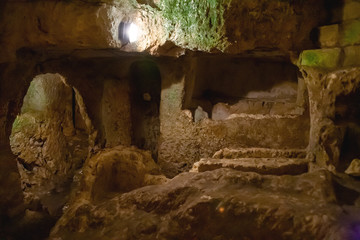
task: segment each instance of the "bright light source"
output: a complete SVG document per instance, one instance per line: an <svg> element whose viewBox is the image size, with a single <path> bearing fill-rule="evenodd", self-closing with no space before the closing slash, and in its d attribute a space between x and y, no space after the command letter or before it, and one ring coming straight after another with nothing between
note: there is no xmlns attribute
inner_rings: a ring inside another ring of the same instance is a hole
<svg viewBox="0 0 360 240"><path fill-rule="evenodd" d="M138 26L133 23L131 23L127 30L127 32L128 38L130 43L132 43L138 40L139 34L139 30Z"/></svg>
<svg viewBox="0 0 360 240"><path fill-rule="evenodd" d="M136 42L138 40L140 33L138 26L136 24L127 22L121 22L119 26L119 40L124 44Z"/></svg>

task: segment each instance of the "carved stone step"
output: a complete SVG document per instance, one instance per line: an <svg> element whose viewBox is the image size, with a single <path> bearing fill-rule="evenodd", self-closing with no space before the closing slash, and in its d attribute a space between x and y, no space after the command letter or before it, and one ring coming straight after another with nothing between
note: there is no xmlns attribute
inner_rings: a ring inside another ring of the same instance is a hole
<svg viewBox="0 0 360 240"><path fill-rule="evenodd" d="M302 115L304 112L304 108L298 105L295 101L295 99L290 102L286 100L281 101L273 99L261 99L257 98L255 99L244 99L233 105L229 105L224 103L218 103L213 107L211 115L213 120L224 120L228 119L232 116L238 114L249 114L275 116L285 116L289 115L296 116Z"/></svg>
<svg viewBox="0 0 360 240"><path fill-rule="evenodd" d="M253 148L233 149L225 148L216 152L213 156L213 158L218 159L226 159L249 158L305 158L306 156L306 150L304 149L280 149L258 148Z"/></svg>
<svg viewBox="0 0 360 240"><path fill-rule="evenodd" d="M308 168L308 160L301 158L246 158L230 159L226 159L204 158L194 164L192 169L189 171L194 172L202 172L209 171L221 168L229 168L242 171L249 172L254 172L262 174L275 175L294 175L301 174L307 172Z"/></svg>

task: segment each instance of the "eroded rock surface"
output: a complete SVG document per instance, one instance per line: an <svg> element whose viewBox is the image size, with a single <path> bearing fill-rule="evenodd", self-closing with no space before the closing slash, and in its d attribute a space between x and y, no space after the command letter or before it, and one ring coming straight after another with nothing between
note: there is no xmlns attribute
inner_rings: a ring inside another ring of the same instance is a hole
<svg viewBox="0 0 360 240"><path fill-rule="evenodd" d="M331 184L331 175L325 171L304 174L299 176L264 176L253 173L247 173L226 169L221 169L202 173L183 173L163 185L145 187L126 193L116 195L111 199L97 203L83 200L81 204L70 206L68 210L53 229L50 239L340 239L349 239L356 234L356 230L351 227L360 220L354 214L358 211L352 208L345 210L335 204L337 200Z"/></svg>
<svg viewBox="0 0 360 240"><path fill-rule="evenodd" d="M25 98L21 113L16 119L14 123L10 142L13 153L17 155L18 168L20 173L22 186L26 203L36 209L43 207L51 214L55 215L59 214L60 209L66 200L66 192L72 179L75 170L81 167L83 161L86 157L88 151L87 146L87 135L76 131L72 123L72 91L70 87L65 84L63 78L57 74L48 74L46 75L41 75L34 79Z"/></svg>
<svg viewBox="0 0 360 240"><path fill-rule="evenodd" d="M166 182L166 178L161 174L159 168L151 157L151 153L148 151L141 150L135 147L115 146L117 147L102 150L98 153L86 161L82 170L80 184L81 194L90 200L94 199L97 200L102 199L108 195L114 193L123 192L127 192L149 184L156 184Z"/></svg>

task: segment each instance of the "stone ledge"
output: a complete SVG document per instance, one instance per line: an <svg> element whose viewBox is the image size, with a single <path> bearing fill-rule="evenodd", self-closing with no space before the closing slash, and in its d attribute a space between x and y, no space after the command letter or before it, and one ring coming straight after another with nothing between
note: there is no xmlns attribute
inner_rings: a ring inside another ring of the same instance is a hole
<svg viewBox="0 0 360 240"><path fill-rule="evenodd" d="M225 148L216 152L213 156L213 158L220 159L231 159L248 157L253 158L305 158L306 156L306 150L304 149L281 149L259 148L251 148L233 149Z"/></svg>
<svg viewBox="0 0 360 240"><path fill-rule="evenodd" d="M262 174L273 175L296 175L301 174L307 172L308 168L308 160L299 158L250 158L228 159L223 159L205 158L194 164L193 169L192 167L191 172L201 172L210 171L221 168L229 168L241 171L250 172L254 172Z"/></svg>

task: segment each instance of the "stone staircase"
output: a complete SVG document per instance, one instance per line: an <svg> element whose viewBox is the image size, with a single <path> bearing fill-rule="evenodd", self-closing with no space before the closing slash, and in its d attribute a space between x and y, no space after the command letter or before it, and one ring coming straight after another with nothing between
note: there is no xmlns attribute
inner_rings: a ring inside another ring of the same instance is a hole
<svg viewBox="0 0 360 240"><path fill-rule="evenodd" d="M276 175L295 175L307 172L308 168L308 161L306 158L306 151L303 149L279 149L257 148L229 149L225 148L215 153L212 158L204 158L194 164L190 172L202 172L214 170L220 168L231 168L237 170L249 172L256 172L261 174Z"/></svg>

